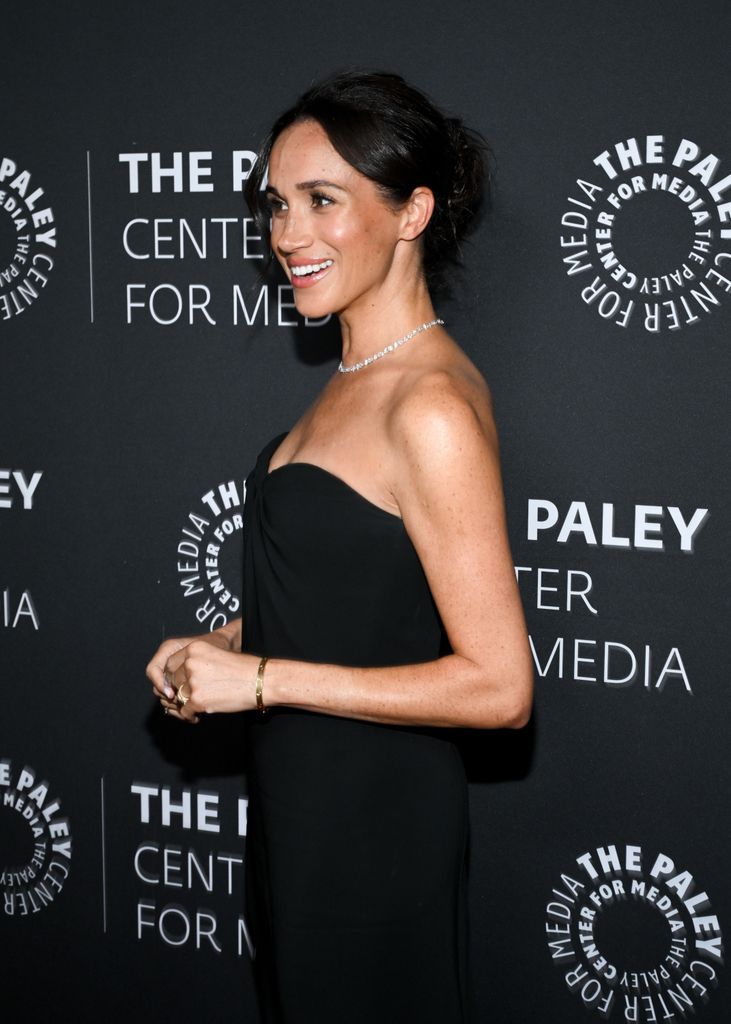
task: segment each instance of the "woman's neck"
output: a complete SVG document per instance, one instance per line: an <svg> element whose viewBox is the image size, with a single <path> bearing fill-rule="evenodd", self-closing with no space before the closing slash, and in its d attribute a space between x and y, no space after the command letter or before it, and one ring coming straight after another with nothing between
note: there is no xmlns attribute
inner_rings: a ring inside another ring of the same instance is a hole
<svg viewBox="0 0 731 1024"><path fill-rule="evenodd" d="M393 289L387 295L382 293L376 298L370 297L339 314L342 337L342 361L347 366L367 358L420 325L437 317L425 282L421 278L413 288L400 291Z"/></svg>

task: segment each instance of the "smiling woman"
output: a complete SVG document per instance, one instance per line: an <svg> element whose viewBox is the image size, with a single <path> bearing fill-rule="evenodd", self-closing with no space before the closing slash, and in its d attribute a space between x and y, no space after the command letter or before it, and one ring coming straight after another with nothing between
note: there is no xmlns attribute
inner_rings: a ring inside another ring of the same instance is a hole
<svg viewBox="0 0 731 1024"><path fill-rule="evenodd" d="M520 728L531 714L532 664L507 538L495 426L485 380L436 317L431 293L452 261L481 201L484 174L480 140L396 75L353 72L336 76L309 91L275 122L246 190L253 213L293 288L298 311L311 318L337 313L343 338L341 367L293 427L265 444L246 482L243 618L206 636L166 640L149 663L148 674L167 714L194 724L201 713L247 711L247 756L250 799L247 844L247 917L256 950L255 967L264 1021L280 1024L371 1024L375 1021L463 1024L470 1019L466 937L467 793L462 761L446 727Z"/></svg>
<svg viewBox="0 0 731 1024"><path fill-rule="evenodd" d="M409 201L409 214L385 202L376 184L358 172L337 153L320 123L308 119L283 130L270 154L269 179L266 194L271 210L271 246L295 288L295 301L300 314L315 318L331 311L341 315L346 309L357 316L378 298L380 303L387 277L396 285L410 271L415 255L405 247L398 252L398 268L394 266L398 241L416 238L422 233L433 209L433 196L425 189L415 190Z"/></svg>

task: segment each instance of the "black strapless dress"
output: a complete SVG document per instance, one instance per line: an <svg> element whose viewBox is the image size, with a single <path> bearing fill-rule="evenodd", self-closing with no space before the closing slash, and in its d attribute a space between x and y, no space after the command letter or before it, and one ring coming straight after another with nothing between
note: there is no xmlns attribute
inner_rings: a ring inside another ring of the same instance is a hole
<svg viewBox="0 0 731 1024"><path fill-rule="evenodd" d="M467 1020L465 859L467 840L467 790L462 760L447 731L372 723L283 707L247 715L247 768L250 794L246 865L247 889L246 917L256 949L255 966L264 1022L272 1024L462 1024ZM433 660L450 650L426 577L401 519L370 502L338 477L315 465L294 462L267 473L271 457L285 433L265 446L245 484L244 541L243 650L263 656L374 668Z"/></svg>

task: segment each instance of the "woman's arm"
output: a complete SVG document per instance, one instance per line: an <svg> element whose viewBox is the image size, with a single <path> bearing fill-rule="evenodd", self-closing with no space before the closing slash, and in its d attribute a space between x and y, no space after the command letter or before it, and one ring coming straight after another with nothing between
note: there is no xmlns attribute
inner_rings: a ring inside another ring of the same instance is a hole
<svg viewBox="0 0 731 1024"><path fill-rule="evenodd" d="M527 723L532 699L533 671L524 618L507 537L496 431L487 405L477 410L457 391L450 375L441 372L430 374L393 412L388 428L395 454L392 488L409 535L423 567L454 653L429 663L381 669L344 668L274 660L266 668L264 689L266 701L384 722L483 727L518 727Z"/></svg>
<svg viewBox="0 0 731 1024"><path fill-rule="evenodd" d="M432 373L393 411L388 427L393 453L392 488L410 538L418 554L454 653L430 662L382 668L358 668L274 658L266 666L263 690L265 706L286 705L335 715L387 723L488 728L524 726L530 715L534 671L507 536L496 432L488 406L477 408L458 391L448 373ZM242 711L255 707L255 682L259 658L249 654L236 654L193 643L170 657L165 669L175 688L186 682L190 700L180 716L193 721L201 711ZM175 713L179 713L174 701L163 701Z"/></svg>

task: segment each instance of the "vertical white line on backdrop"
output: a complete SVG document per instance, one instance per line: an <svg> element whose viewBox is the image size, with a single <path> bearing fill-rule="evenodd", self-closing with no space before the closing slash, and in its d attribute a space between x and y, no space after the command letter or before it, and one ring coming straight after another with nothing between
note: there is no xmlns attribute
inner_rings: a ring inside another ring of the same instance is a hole
<svg viewBox="0 0 731 1024"><path fill-rule="evenodd" d="M106 868L105 816L105 804L104 777L102 776L100 780L101 806L101 844L102 866L102 904L103 930L106 935L107 929L107 891Z"/></svg>
<svg viewBox="0 0 731 1024"><path fill-rule="evenodd" d="M90 151L86 150L87 176L88 221L89 264L90 309L90 321L94 324L93 272L92 227L91 200L90 167Z"/></svg>

